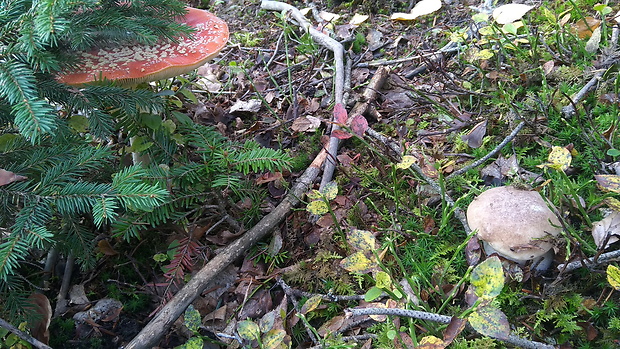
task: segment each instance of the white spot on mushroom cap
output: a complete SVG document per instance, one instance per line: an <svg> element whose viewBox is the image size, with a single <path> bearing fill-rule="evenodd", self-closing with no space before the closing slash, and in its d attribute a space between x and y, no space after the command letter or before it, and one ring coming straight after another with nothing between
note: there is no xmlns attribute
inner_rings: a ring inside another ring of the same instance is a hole
<svg viewBox="0 0 620 349"><path fill-rule="evenodd" d="M478 196L470 205L467 210L467 219L471 229L477 230L479 238L489 244L493 249L506 258L518 262L522 262L540 257L553 247L552 241L561 231L560 222L556 216L539 193L535 191L521 190L510 186L489 189Z"/></svg>
<svg viewBox="0 0 620 349"><path fill-rule="evenodd" d="M192 38L186 37L180 39L179 43L163 42L152 45L134 45L103 49L89 52L77 52L76 55L80 63L77 69L59 75L59 81L70 84L83 84L96 80L101 77L123 83L136 83L163 79L186 73L202 65L220 51L225 45L228 39L228 30L226 23L206 11L192 8L188 8L187 23L197 29Z"/></svg>

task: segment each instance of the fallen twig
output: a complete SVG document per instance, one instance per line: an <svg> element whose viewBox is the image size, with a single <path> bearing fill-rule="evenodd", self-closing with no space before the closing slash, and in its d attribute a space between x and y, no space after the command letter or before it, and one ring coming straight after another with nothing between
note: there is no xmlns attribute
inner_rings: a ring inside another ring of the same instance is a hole
<svg viewBox="0 0 620 349"><path fill-rule="evenodd" d="M288 13L292 19L294 19L301 28L310 34L310 35L316 42L332 51L334 55L334 68L335 72L334 83L334 103L343 103L344 87L344 48L339 42L314 28L297 8L288 4L282 2L276 1L263 0L260 7L267 10L280 11L284 11ZM327 183L331 181L336 165L336 158L339 141L339 139L332 136L327 147L328 156L325 162L321 183L321 187L324 187ZM333 124L332 128L332 132L340 128L337 124Z"/></svg>
<svg viewBox="0 0 620 349"><path fill-rule="evenodd" d="M195 298L199 296L213 279L219 275L226 267L244 253L257 242L265 236L288 215L292 208L296 206L307 191L318 174L327 154L322 150L316 157L287 195L282 202L259 222L241 237L227 246L201 269L157 314L124 348L129 349L154 348L158 341Z"/></svg>
<svg viewBox="0 0 620 349"><path fill-rule="evenodd" d="M32 345L33 347L41 349L52 349L51 347L43 343L24 332L15 327L0 317L0 327L6 329L25 341Z"/></svg>
<svg viewBox="0 0 620 349"><path fill-rule="evenodd" d="M620 250L616 250L599 255L598 258L589 258L558 265L557 269L562 272L569 272L576 269L583 267L588 267L588 268L605 263L616 260L620 259Z"/></svg>
<svg viewBox="0 0 620 349"><path fill-rule="evenodd" d="M601 80L608 67L616 63L617 63L617 58L604 63L602 66L606 68L601 69L595 73L593 77L576 93L572 96L568 105L562 108L562 112L566 118L576 116L576 109L575 111L576 104L582 101L589 92L596 89L600 80ZM610 43L610 48L614 50L618 43L618 39L620 31L619 26L614 26L612 30L612 35Z"/></svg>
<svg viewBox="0 0 620 349"><path fill-rule="evenodd" d="M513 130L507 137L490 152L481 158L464 167L460 169L455 171L445 178L448 179L457 176L466 172L473 168L475 168L485 162L492 157L499 153L503 147L513 140L525 125L525 121L521 121Z"/></svg>
<svg viewBox="0 0 620 349"><path fill-rule="evenodd" d="M452 317L449 316L436 314L427 312L395 308L363 308L361 309L348 309L344 311L347 316L377 315L385 315L406 317L448 324L452 321ZM511 334L510 334L507 339L497 339L504 342L518 346L522 348L533 349L554 349L554 346L539 342L533 341Z"/></svg>
<svg viewBox="0 0 620 349"><path fill-rule="evenodd" d="M277 283L284 291L291 301L296 311L299 312L301 308L291 288L280 278ZM309 337L312 341L315 346L319 343L319 339L315 335L313 331L311 326L305 316L299 316L299 317L303 324Z"/></svg>

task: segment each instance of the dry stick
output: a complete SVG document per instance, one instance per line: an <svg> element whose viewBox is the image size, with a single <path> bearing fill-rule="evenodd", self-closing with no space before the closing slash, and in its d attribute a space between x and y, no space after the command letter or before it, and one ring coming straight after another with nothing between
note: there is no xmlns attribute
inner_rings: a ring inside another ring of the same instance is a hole
<svg viewBox="0 0 620 349"><path fill-rule="evenodd" d="M557 269L562 272L569 272L576 269L583 267L592 267L601 264L620 259L620 250L616 250L602 254L595 259L590 258L571 262L569 263L557 265Z"/></svg>
<svg viewBox="0 0 620 349"><path fill-rule="evenodd" d="M4 328L13 333L21 339L29 343L34 347L41 349L52 349L51 347L43 343L24 332L15 327L8 322L1 318L0 319L0 328Z"/></svg>
<svg viewBox="0 0 620 349"><path fill-rule="evenodd" d="M301 308L291 288L281 279L276 282L282 288L284 292L289 298L293 304L294 308L297 312L301 312ZM300 316L298 315L304 326L309 337L312 341L315 346L319 343L319 338L317 338L312 330L311 326L305 316Z"/></svg>
<svg viewBox="0 0 620 349"><path fill-rule="evenodd" d="M366 114L372 101L376 100L377 93L384 84L390 70L386 67L379 67L376 71L362 94L362 100L355 105L351 110L350 115L362 115Z"/></svg>
<svg viewBox="0 0 620 349"><path fill-rule="evenodd" d="M585 98L586 95L591 91L597 88L599 82L602 78L607 69L602 69L595 73L595 74L581 90L574 94L571 98L571 103L561 109L565 117L572 117L576 115L575 105ZM610 48L614 49L617 44L620 31L619 26L614 26L612 30L612 35L610 43ZM608 63L610 64L614 63L618 60L616 59Z"/></svg>
<svg viewBox="0 0 620 349"><path fill-rule="evenodd" d="M316 42L332 51L334 55L334 68L335 72L334 83L334 103L343 103L344 87L344 48L340 43L327 35L313 28L301 12L296 8L288 4L276 1L263 0L260 7L267 10L282 11L286 11L297 23L303 30L309 33ZM327 161L325 163L320 186L322 189L332 178L336 165L335 161L339 142L338 138L332 136L329 140ZM333 124L332 128L332 132L340 128L337 124Z"/></svg>
<svg viewBox="0 0 620 349"><path fill-rule="evenodd" d="M448 324L451 322L452 318L448 316L425 312L405 309L393 308L364 308L362 309L348 309L344 311L347 316L377 315L385 315L406 317ZM533 349L554 349L554 346L539 342L533 341L510 334L507 339L496 339L504 342L524 348Z"/></svg>
<svg viewBox="0 0 620 349"><path fill-rule="evenodd" d="M521 121L505 139L490 152L481 158L462 168L454 172L445 178L448 179L457 176L466 172L473 168L477 167L501 151L501 149L511 141L512 141L525 125L525 122Z"/></svg>
<svg viewBox="0 0 620 349"><path fill-rule="evenodd" d="M322 150L298 180L282 202L258 223L241 237L226 247L203 267L160 311L125 348L130 349L138 349L155 347L160 338L164 335L177 318L182 314L190 303L203 292L208 283L216 277L230 264L266 235L286 217L292 208L296 206L307 191L318 174L327 154Z"/></svg>
<svg viewBox="0 0 620 349"><path fill-rule="evenodd" d="M54 313L54 317L58 317L65 313L68 308L68 301L66 298L70 287L71 279L74 267L75 262L75 258L72 253L69 253L66 261L61 287L58 294L57 302Z"/></svg>

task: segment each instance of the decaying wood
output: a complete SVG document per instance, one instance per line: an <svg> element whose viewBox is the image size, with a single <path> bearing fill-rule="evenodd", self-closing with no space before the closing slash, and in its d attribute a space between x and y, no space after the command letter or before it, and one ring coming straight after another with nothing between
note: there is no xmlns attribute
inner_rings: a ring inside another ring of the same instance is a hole
<svg viewBox="0 0 620 349"><path fill-rule="evenodd" d="M216 277L231 263L244 254L250 248L274 229L290 212L292 208L296 206L307 191L318 174L326 156L326 152L322 150L302 175L281 203L258 223L241 237L226 247L203 267L157 314L125 348L130 349L154 348L160 339L177 319L183 314L185 310L204 290L210 281Z"/></svg>

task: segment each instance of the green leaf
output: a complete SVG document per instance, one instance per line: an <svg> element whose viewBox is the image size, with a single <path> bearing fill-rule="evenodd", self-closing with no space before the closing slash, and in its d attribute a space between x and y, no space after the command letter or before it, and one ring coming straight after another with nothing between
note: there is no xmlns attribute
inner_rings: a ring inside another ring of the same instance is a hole
<svg viewBox="0 0 620 349"><path fill-rule="evenodd" d="M186 310L184 316L184 323L187 328L191 331L195 333L197 333L200 327L201 323L201 317L199 312L190 304Z"/></svg>
<svg viewBox="0 0 620 349"><path fill-rule="evenodd" d="M606 153L609 156L616 157L620 156L620 151L619 149L611 148L613 149L608 149Z"/></svg>
<svg viewBox="0 0 620 349"><path fill-rule="evenodd" d="M89 123L88 119L87 117L83 115L78 115L77 114L70 116L68 119L68 124L70 128L79 133L84 133L88 131Z"/></svg>
<svg viewBox="0 0 620 349"><path fill-rule="evenodd" d="M328 212L329 210L328 204L321 200L314 200L316 201L312 201L308 204L306 210L315 215L322 215Z"/></svg>
<svg viewBox="0 0 620 349"><path fill-rule="evenodd" d="M140 117L141 124L153 130L156 130L160 128L162 123L162 119L160 115L148 113L142 113L141 112Z"/></svg>
<svg viewBox="0 0 620 349"><path fill-rule="evenodd" d="M185 344L184 344L175 348L179 349L201 349L204 347L204 343L202 338L200 337L190 337Z"/></svg>
<svg viewBox="0 0 620 349"><path fill-rule="evenodd" d="M480 334L493 338L504 340L508 338L510 331L509 323L505 314L500 310L492 306L488 305L486 306L480 307L475 311L469 315L468 320L473 328Z"/></svg>
<svg viewBox="0 0 620 349"><path fill-rule="evenodd" d="M337 196L338 192L338 187L336 181L332 181L328 183L322 188L321 192L326 200L332 200Z"/></svg>
<svg viewBox="0 0 620 349"><path fill-rule="evenodd" d="M474 292L478 297L493 298L499 295L503 289L504 281L504 272L500 260L496 255L487 259L476 266L472 272L470 279L471 284L474 288Z"/></svg>
<svg viewBox="0 0 620 349"><path fill-rule="evenodd" d="M376 287L383 289L390 290L392 287L392 281L390 275L383 271L379 271L381 272L378 272L375 279L376 281Z"/></svg>
<svg viewBox="0 0 620 349"><path fill-rule="evenodd" d="M364 300L367 302L371 302L379 297L383 294L383 290L376 286L374 286L368 290L365 294L364 296Z"/></svg>
<svg viewBox="0 0 620 349"><path fill-rule="evenodd" d="M189 126L194 124L193 120L185 114L177 111L172 111L172 113L171 114L178 120L180 124Z"/></svg>
<svg viewBox="0 0 620 349"><path fill-rule="evenodd" d="M606 270L607 279L610 285L616 290L620 291L620 269L617 267L613 265L608 265L607 269Z"/></svg>
<svg viewBox="0 0 620 349"><path fill-rule="evenodd" d="M250 320L244 320L237 323L237 330L240 337L247 340L256 340L260 338L260 330L257 324Z"/></svg>

